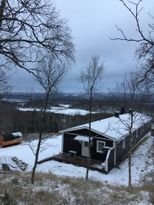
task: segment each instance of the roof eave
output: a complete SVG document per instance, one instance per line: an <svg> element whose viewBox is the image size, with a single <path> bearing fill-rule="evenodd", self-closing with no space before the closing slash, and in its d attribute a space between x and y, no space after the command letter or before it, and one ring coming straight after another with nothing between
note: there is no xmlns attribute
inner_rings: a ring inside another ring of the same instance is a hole
<svg viewBox="0 0 154 205"><path fill-rule="evenodd" d="M70 131L74 131L78 130L76 131L83 129L87 129L88 131L89 127L85 126L82 127L75 127L77 128L73 127L75 128L70 128L63 130L62 130L59 132L63 134ZM103 136L101 137L105 137L113 141L120 141L104 133L102 133L96 130L91 128L91 131L96 133L97 134Z"/></svg>

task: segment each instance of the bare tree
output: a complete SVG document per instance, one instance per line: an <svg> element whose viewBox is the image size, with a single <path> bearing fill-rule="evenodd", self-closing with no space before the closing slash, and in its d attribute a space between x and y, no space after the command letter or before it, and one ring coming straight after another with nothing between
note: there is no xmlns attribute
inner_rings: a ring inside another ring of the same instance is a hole
<svg viewBox="0 0 154 205"><path fill-rule="evenodd" d="M144 31L142 28L140 20L140 14L143 8L142 9L141 4L143 0L138 0L136 4L134 1L126 0L118 0L121 2L131 15L135 21L136 25L136 30L139 35L139 37L138 38L128 37L122 29L117 26L117 30L120 32L121 36L122 37L112 38L112 40L119 40L131 42L136 42L138 45L136 52L138 59L142 61L141 66L141 68L138 74L138 83L145 83L149 86L152 87L154 84L154 34L154 23L148 24L148 28L149 30L148 32L144 32ZM152 17L151 15L152 20L154 19L153 15Z"/></svg>
<svg viewBox="0 0 154 205"><path fill-rule="evenodd" d="M61 81L63 77L65 72L66 72L66 68L65 64L49 55L45 55L45 57L43 57L39 63L37 69L36 67L37 75L37 80L44 90L44 97L42 106L40 114L39 134L38 135L38 142L35 154L35 158L34 165L32 171L31 180L32 184L34 184L35 176L39 155L40 150L41 146L42 138L45 126L46 118L46 114L47 110L51 97L56 90L57 88L57 86Z"/></svg>
<svg viewBox="0 0 154 205"><path fill-rule="evenodd" d="M36 55L38 50L46 50L51 53L52 56L58 58L62 60L67 58L68 59L73 59L73 51L74 49L70 34L70 30L68 26L66 21L60 18L59 14L56 10L52 3L47 3L43 0L0 0L0 56L3 61L3 65L7 66L11 63L12 68L12 63L19 67L24 69L30 73L36 75L34 65L36 62L40 61L40 56Z"/></svg>
<svg viewBox="0 0 154 205"><path fill-rule="evenodd" d="M81 80L83 84L85 92L86 93L89 100L89 157L91 160L91 149L92 145L91 134L91 129L92 111L92 106L94 94L97 88L97 86L99 82L102 78L104 70L104 64L103 64L99 62L99 57L97 56L93 56L95 57L92 57L90 62L88 66L85 70L81 71ZM87 167L86 178L86 180L88 180L88 176L89 170Z"/></svg>
<svg viewBox="0 0 154 205"><path fill-rule="evenodd" d="M129 147L129 150L127 154L128 156L128 187L131 188L132 186L132 159L134 148L134 138L135 140L134 131L137 124L144 125L145 122L146 124L147 117L143 114L136 112L135 112L131 109L129 109L129 116L127 118L123 118L123 115L119 116L119 118L120 122L124 125L124 129L128 131L130 140L129 139L129 144L126 145Z"/></svg>
<svg viewBox="0 0 154 205"><path fill-rule="evenodd" d="M119 118L122 123L123 125L124 123L125 128L128 130L130 138L130 142L129 146L130 148L128 154L128 186L131 187L132 185L132 183L131 178L132 180L131 173L131 165L132 167L131 162L132 148L131 149L133 142L133 126L135 121L135 117L136 117L132 110L130 110L129 113L130 113L130 117L128 121L126 119L126 121L121 119L119 116Z"/></svg>
<svg viewBox="0 0 154 205"><path fill-rule="evenodd" d="M138 80L138 74L136 72L132 72L124 76L124 80L123 78L122 82L118 83L117 84L114 91L113 90L113 94L116 98L117 95L117 101L120 101L121 105L125 108L127 109L132 108L134 109L138 104L139 103L141 103L144 98L144 102L147 95L147 90L145 86L139 85Z"/></svg>
<svg viewBox="0 0 154 205"><path fill-rule="evenodd" d="M134 141L133 142L134 136L134 130L135 124L139 123L140 122L144 124L144 120L145 116L143 114L135 112L134 110L138 108L137 106L139 106L141 110L141 106L137 104L140 103L142 100L144 103L145 99L145 93L147 93L144 86L142 86L137 82L138 77L137 73L133 72L132 72L124 76L124 78L123 81L118 84L115 90L118 96L117 98L118 100L121 99L122 105L123 103L125 109L129 109L129 117L125 119L122 114L119 117L120 122L124 125L124 129L128 131L130 140L129 139L129 143L127 146L129 147L128 156L128 186L131 187L132 185L132 158L134 147L133 145Z"/></svg>

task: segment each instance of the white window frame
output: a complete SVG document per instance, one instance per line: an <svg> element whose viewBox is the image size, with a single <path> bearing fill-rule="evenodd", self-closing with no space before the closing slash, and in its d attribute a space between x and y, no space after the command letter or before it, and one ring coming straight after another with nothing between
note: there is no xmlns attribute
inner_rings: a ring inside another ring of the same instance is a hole
<svg viewBox="0 0 154 205"><path fill-rule="evenodd" d="M125 149L126 147L126 142L124 138L122 141L122 149Z"/></svg>
<svg viewBox="0 0 154 205"><path fill-rule="evenodd" d="M105 146L105 142L100 140L97 140L96 147L96 152L99 153L103 153L103 150L100 150L99 147L99 143L103 143L103 148Z"/></svg>

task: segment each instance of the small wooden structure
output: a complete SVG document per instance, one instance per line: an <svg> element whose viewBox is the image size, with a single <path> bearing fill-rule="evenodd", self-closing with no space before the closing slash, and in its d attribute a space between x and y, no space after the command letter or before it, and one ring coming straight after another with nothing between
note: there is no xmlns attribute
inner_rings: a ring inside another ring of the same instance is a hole
<svg viewBox="0 0 154 205"><path fill-rule="evenodd" d="M15 133L7 134L1 134L0 137L0 146L3 147L14 145L19 144L22 142L22 133L20 132L13 132Z"/></svg>

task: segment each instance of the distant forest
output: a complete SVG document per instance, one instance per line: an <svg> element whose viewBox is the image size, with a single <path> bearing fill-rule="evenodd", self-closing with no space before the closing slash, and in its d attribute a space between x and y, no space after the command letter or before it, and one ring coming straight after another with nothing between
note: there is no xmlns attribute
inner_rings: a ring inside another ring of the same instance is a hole
<svg viewBox="0 0 154 205"><path fill-rule="evenodd" d="M27 107L36 108L36 107L40 108L42 103L43 98L43 94L15 93L10 94L6 95L1 98L0 105L0 132L9 132L20 131L24 133L36 133L40 125L40 118L41 112L34 111L30 112L31 111L24 112L17 109L19 107ZM123 108L127 111L130 107L122 101L121 96L116 94L117 95L111 94L96 94L93 105L92 109L96 112L92 116L92 121L108 117L114 115L114 112ZM47 133L56 133L61 130L70 127L79 125L85 123L87 123L89 118L88 114L86 115L71 115L51 113L46 113L46 121L44 122L43 131ZM57 106L60 104L69 104L71 108L76 108L88 110L88 101L84 95L70 94L57 94L51 101L50 106ZM154 115L154 111L153 109L154 103L154 99L150 96L141 96L139 100L133 105L133 109L137 111L143 111L151 115Z"/></svg>

